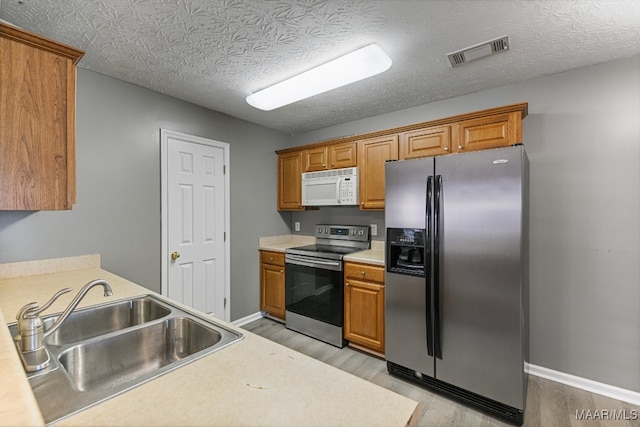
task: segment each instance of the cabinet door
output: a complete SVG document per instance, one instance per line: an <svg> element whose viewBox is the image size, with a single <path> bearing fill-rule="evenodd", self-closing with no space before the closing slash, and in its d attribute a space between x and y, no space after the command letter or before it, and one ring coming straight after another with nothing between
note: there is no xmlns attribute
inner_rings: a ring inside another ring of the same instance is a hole
<svg viewBox="0 0 640 427"><path fill-rule="evenodd" d="M357 146L356 142L336 144L328 146L330 165L332 169L354 167L357 165Z"/></svg>
<svg viewBox="0 0 640 427"><path fill-rule="evenodd" d="M296 152L280 154L278 157L278 210L303 210L301 203L301 150Z"/></svg>
<svg viewBox="0 0 640 427"><path fill-rule="evenodd" d="M446 154L450 152L451 136L450 126L447 125L416 130L414 131L404 132L400 135L399 148L399 158L402 160Z"/></svg>
<svg viewBox="0 0 640 427"><path fill-rule="evenodd" d="M345 314L344 318L345 338L354 343L362 345L380 353L384 353L384 286L375 283L349 279L345 284Z"/></svg>
<svg viewBox="0 0 640 427"><path fill-rule="evenodd" d="M462 121L454 125L456 134L453 140L458 143L454 144L455 151L459 152L472 151L509 146L521 142L522 140L521 120L519 112L512 112L475 119Z"/></svg>
<svg viewBox="0 0 640 427"><path fill-rule="evenodd" d="M324 147L318 147L314 148L306 149L302 152L303 164L304 171L307 172L324 170L328 168L328 149L325 145Z"/></svg>
<svg viewBox="0 0 640 427"><path fill-rule="evenodd" d="M284 277L284 267L271 264L261 263L261 304L260 309L276 317L283 319L285 318L285 300Z"/></svg>
<svg viewBox="0 0 640 427"><path fill-rule="evenodd" d="M360 210L380 210L384 209L385 195L385 162L389 160L398 160L398 134L367 139L358 141L358 159L360 186Z"/></svg>
<svg viewBox="0 0 640 427"><path fill-rule="evenodd" d="M75 199L75 64L83 54L83 52L13 27L0 24L0 63L2 67L0 86L0 186L0 210L52 210L71 209Z"/></svg>

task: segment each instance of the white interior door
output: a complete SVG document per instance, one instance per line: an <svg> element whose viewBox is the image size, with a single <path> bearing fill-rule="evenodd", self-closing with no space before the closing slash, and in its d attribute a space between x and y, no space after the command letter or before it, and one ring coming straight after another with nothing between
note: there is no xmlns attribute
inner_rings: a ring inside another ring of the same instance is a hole
<svg viewBox="0 0 640 427"><path fill-rule="evenodd" d="M228 179L226 173L229 144L161 129L163 197L163 273L162 294L186 305L228 321L227 296L229 292L229 278L228 245L226 233L228 214Z"/></svg>

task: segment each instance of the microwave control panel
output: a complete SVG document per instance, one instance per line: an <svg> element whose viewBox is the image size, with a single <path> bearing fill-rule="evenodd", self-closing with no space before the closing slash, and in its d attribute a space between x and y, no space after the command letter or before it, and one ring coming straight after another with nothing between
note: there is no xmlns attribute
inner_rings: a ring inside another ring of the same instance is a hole
<svg viewBox="0 0 640 427"><path fill-rule="evenodd" d="M351 178L342 178L340 190L340 204L358 205L358 180Z"/></svg>

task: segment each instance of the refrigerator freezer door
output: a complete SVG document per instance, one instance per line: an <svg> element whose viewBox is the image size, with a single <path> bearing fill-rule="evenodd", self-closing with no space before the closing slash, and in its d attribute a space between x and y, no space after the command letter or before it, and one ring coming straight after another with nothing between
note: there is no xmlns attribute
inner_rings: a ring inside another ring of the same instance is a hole
<svg viewBox="0 0 640 427"><path fill-rule="evenodd" d="M523 377L523 315L523 256L523 163L526 159L522 146L445 156L436 159L435 176L442 176L441 210L440 214L441 255L440 298L442 359L436 359L436 378L443 381L517 408L524 408Z"/></svg>
<svg viewBox="0 0 640 427"><path fill-rule="evenodd" d="M387 360L430 376L434 376L434 358L428 355L427 334L428 317L431 313L427 306L431 301L427 294L428 288L427 279L423 276L392 273L387 270L385 278L385 355ZM385 206L385 224L388 230L394 228L421 229L426 231L427 193L427 179L433 175L434 167L434 158L419 159L386 163L385 178L386 197ZM387 268L391 265L387 259ZM430 270L427 266L427 276ZM387 247L387 254L391 253Z"/></svg>

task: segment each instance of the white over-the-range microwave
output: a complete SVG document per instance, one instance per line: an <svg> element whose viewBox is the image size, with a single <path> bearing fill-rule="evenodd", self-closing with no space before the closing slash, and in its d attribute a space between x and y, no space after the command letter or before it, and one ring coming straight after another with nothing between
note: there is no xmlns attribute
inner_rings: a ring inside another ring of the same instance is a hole
<svg viewBox="0 0 640 427"><path fill-rule="evenodd" d="M358 183L358 167L346 168L323 171L302 173L302 206L334 206L357 205L359 200Z"/></svg>

